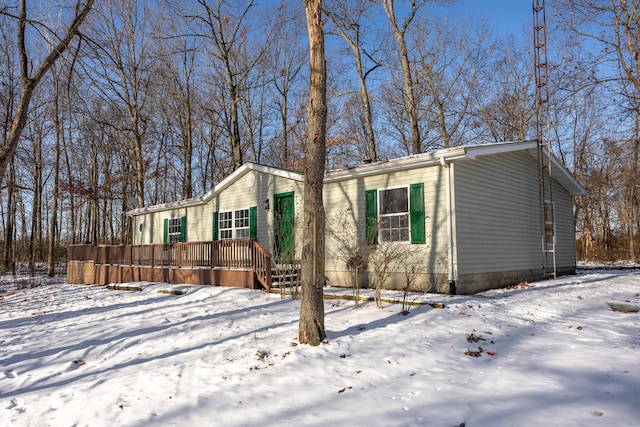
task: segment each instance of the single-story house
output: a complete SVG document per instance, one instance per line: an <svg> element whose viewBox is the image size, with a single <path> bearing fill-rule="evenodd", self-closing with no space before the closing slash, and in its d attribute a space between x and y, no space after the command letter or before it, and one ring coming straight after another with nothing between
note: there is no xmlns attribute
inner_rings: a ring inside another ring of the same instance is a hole
<svg viewBox="0 0 640 427"><path fill-rule="evenodd" d="M326 276L330 286L350 286L352 255L372 253L371 249L385 247L397 256L390 261L392 273L384 287L400 290L406 286L407 272L412 272L411 288L445 293L454 292L467 294L520 282L544 278L547 271L540 185L537 141L499 143L453 148L326 172L324 183L324 202L326 217ZM173 203L139 208L129 212L134 222L134 245L252 238L270 251L275 262L288 262L300 258L303 182L302 173L247 162L203 196ZM545 158L552 168L551 189L554 218L554 273L573 274L576 268L575 237L572 196L585 195L585 190L557 159L544 153ZM375 257L369 256L363 276L364 284L375 273Z"/></svg>

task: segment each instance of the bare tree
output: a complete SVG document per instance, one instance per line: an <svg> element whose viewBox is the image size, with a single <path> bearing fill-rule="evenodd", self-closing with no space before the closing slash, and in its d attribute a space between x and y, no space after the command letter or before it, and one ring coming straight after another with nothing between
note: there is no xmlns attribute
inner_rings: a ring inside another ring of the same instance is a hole
<svg viewBox="0 0 640 427"><path fill-rule="evenodd" d="M586 248L595 246L597 252L615 257L619 247L617 235L624 235L626 256L636 259L637 211L638 153L640 148L638 126L638 118L640 111L640 0L602 2L591 0L578 2L570 0L556 0L554 4L558 23L554 28L578 46L570 59L571 67L565 70L563 81L568 82L563 88L571 100L580 92L593 92L595 85L603 88L610 103L598 111L599 115L611 114L613 118L605 130L599 130L603 135L595 148L598 160L586 158L589 168L576 164L577 169L586 170L585 179L590 191L577 211L583 220ZM619 225L610 218L616 214L621 220ZM580 79L576 78L576 71L580 72Z"/></svg>
<svg viewBox="0 0 640 427"><path fill-rule="evenodd" d="M150 109L154 83L154 72L158 59L158 39L157 35L158 17L154 17L156 10L149 1L137 2L130 2L126 0L116 0L101 5L92 24L91 30L92 66L89 76L93 82L92 86L102 98L106 108L113 116L107 119L95 117L104 126L110 126L119 133L129 144L135 174L134 179L138 206L145 206L145 176L147 168L147 158L151 156L151 151L145 145L150 128L152 113Z"/></svg>
<svg viewBox="0 0 640 427"><path fill-rule="evenodd" d="M291 154L295 147L291 140L292 129L301 122L301 116L295 108L296 92L301 91L297 87L301 85L303 75L302 70L307 60L307 53L306 48L301 42L305 32L303 11L298 9L298 4L291 5L285 0L278 7L276 20L280 21L273 42L268 45L267 60L272 83L270 87L272 91L272 107L276 109L280 122L280 142L275 149L276 153L276 158L281 159L280 165L285 168L291 168L294 163ZM284 15L288 18L283 20Z"/></svg>
<svg viewBox="0 0 640 427"><path fill-rule="evenodd" d="M365 49L363 39L367 30L364 26L364 22L372 5L369 0L356 0L352 6L349 2L339 1L333 1L325 9L326 14L339 34L351 48L354 59L356 71L360 88L360 96L364 120L369 160L373 162L378 161L371 108L371 104L367 82L367 77L376 69L381 66L381 62L373 58L372 54Z"/></svg>
<svg viewBox="0 0 640 427"><path fill-rule="evenodd" d="M177 140L175 145L181 154L181 164L180 173L177 177L181 182L181 199L187 199L193 196L193 163L196 127L197 102L196 85L197 50L193 38L185 36L174 40L162 57L163 66L160 74L166 83L165 90L168 96L157 99L157 109L162 113L172 139Z"/></svg>
<svg viewBox="0 0 640 427"><path fill-rule="evenodd" d="M382 308L381 291L387 284L393 271L396 270L399 263L403 257L407 256L407 251L406 247L403 243L392 241L378 243L371 251L369 257L369 267L372 272L370 286L373 285L374 291L374 300L378 308Z"/></svg>
<svg viewBox="0 0 640 427"><path fill-rule="evenodd" d="M204 26L206 33L200 34L213 42L213 49L207 51L214 58L221 69L227 96L229 130L228 128L232 165L232 171L238 168L244 163L244 155L242 147L240 120L240 110L245 83L251 72L264 53L264 47L260 48L258 53L254 55L248 55L248 28L251 10L256 6L254 0L250 0L247 4L239 6L225 0L198 0L198 4L202 7L203 13L195 17Z"/></svg>
<svg viewBox="0 0 640 427"><path fill-rule="evenodd" d="M360 291L363 274L367 270L369 253L372 247L367 241L365 234L365 224L359 224L355 217L353 206L351 205L346 209L339 212L329 219L329 224L330 236L333 241L333 247L335 251L336 258L343 262L345 267L350 271L354 300L354 307L358 309L360 300Z"/></svg>
<svg viewBox="0 0 640 427"><path fill-rule="evenodd" d="M326 98L326 78L324 36L322 13L322 0L304 0L309 40L310 62L310 85L307 109L309 122L304 190L303 243L301 272L302 288L299 328L299 338L301 343L318 345L325 339L323 288L325 281L325 221L323 201L323 183L326 152L327 103Z"/></svg>
<svg viewBox="0 0 640 427"><path fill-rule="evenodd" d="M422 152L422 139L420 131L418 115L418 106L415 97L415 85L412 68L410 63L409 52L407 41L407 33L419 10L426 2L426 0L411 0L410 10L406 17L401 22L398 18L395 7L395 0L375 0L382 6L387 17L398 46L398 51L399 57L402 67L404 81L405 101L406 109L409 121L411 138L411 145L413 154L417 154Z"/></svg>
<svg viewBox="0 0 640 427"><path fill-rule="evenodd" d="M473 102L482 84L488 77L487 67L489 63L490 53L494 51L493 41L484 21L472 26L468 22L453 24L447 21L430 20L425 22L413 35L415 55L418 59L416 67L418 71L415 83L425 95L427 118L432 125L430 134L424 136L428 147L447 148L469 142L474 137L468 130L472 121L472 113L475 109Z"/></svg>
<svg viewBox="0 0 640 427"><path fill-rule="evenodd" d="M73 17L68 27L59 36L40 22L32 21L27 15L27 0L20 0L18 15L13 15L7 7L0 8L0 13L15 18L18 26L17 37L18 54L20 59L20 72L21 90L20 97L16 106L15 112L8 138L0 148L0 182L1 184L7 166L14 154L22 132L25 126L30 102L33 92L43 77L68 46L79 31L80 26L91 10L94 0L78 1L75 6ZM28 57L26 45L26 31L27 25L35 28L37 32L51 32L51 39L55 40L48 50L48 54L36 68L33 63L33 58ZM30 69L36 70L31 74Z"/></svg>
<svg viewBox="0 0 640 427"><path fill-rule="evenodd" d="M498 53L491 67L490 73L476 92L475 108L477 108L477 115L483 124L485 135L497 142L506 141L525 141L530 128L534 125L535 111L534 99L531 95L534 87L531 59L533 55L527 47L530 43L529 39L520 43L512 36L499 42L499 48L494 51Z"/></svg>

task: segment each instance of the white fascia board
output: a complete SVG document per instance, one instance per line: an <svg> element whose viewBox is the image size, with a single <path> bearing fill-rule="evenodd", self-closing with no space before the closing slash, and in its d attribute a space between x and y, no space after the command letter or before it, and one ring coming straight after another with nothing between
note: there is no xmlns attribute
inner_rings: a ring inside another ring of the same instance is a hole
<svg viewBox="0 0 640 427"><path fill-rule="evenodd" d="M251 163L245 163L231 174L219 183L211 190L199 197L171 203L150 206L129 211L126 215L134 216L143 215L148 213L189 207L198 205L205 204L249 172L254 171L297 181L302 181L304 176L303 174L293 171Z"/></svg>
<svg viewBox="0 0 640 427"><path fill-rule="evenodd" d="M552 173L557 180L569 191L570 195L575 196L583 196L587 194L586 190L577 180L574 176L556 157L552 153L551 157L551 161L553 166ZM559 177L557 171L561 172Z"/></svg>
<svg viewBox="0 0 640 427"><path fill-rule="evenodd" d="M429 153L427 154L421 154L413 156L361 165L348 169L332 170L325 173L324 182L333 182L356 178L389 173L421 165L437 164L438 162L434 154Z"/></svg>
<svg viewBox="0 0 640 427"><path fill-rule="evenodd" d="M443 149L433 153L424 153L391 160L362 165L347 169L329 171L325 175L325 182L339 181L359 177L363 177L405 170L406 169L434 165L443 162L451 162L463 160L472 160L479 156L529 149L535 147L537 143L534 141L527 141L525 142L517 142L495 143L473 146L462 146Z"/></svg>
<svg viewBox="0 0 640 427"><path fill-rule="evenodd" d="M472 160L480 156L504 153L521 150L528 150L533 157L537 159L537 153L538 141L523 141L521 142L511 142L497 143L466 147L466 159ZM551 153L552 172L557 180L572 196L579 196L587 194L585 188L577 181L573 175L557 157ZM547 150L543 150L543 155L548 156Z"/></svg>
<svg viewBox="0 0 640 427"><path fill-rule="evenodd" d="M466 154L466 158L472 160L479 156L499 154L504 153L529 149L537 147L537 141L523 141L521 142L507 142L495 143L472 146L465 147Z"/></svg>

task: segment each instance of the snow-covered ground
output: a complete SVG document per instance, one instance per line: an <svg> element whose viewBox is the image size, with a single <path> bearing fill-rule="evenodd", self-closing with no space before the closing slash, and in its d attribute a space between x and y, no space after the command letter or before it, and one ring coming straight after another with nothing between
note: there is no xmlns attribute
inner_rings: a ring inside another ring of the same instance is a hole
<svg viewBox="0 0 640 427"><path fill-rule="evenodd" d="M369 301L354 311L352 300L325 300L327 341L318 347L300 345L296 340L299 302L259 291L231 288L143 284L141 292L108 290L104 287L74 285L37 279L3 277L0 287L0 426L202 426L305 425L447 426L640 426L640 314L613 312L606 301L626 301L640 306L640 270L582 270L582 274L469 296L415 295L411 300L445 304L443 309L417 305L404 317L399 304L386 304L382 310ZM186 295L167 295L157 290L186 289Z"/></svg>

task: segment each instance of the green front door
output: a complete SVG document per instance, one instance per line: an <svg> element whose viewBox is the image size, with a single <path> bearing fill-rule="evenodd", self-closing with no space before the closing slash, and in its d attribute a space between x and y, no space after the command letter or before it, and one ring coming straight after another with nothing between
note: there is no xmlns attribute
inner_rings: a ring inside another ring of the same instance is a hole
<svg viewBox="0 0 640 427"><path fill-rule="evenodd" d="M292 261L295 257L294 224L295 213L294 192L288 192L274 195L274 201L275 207L274 211L275 219L274 223L275 227L274 253L278 259L276 260L281 263L287 263Z"/></svg>

